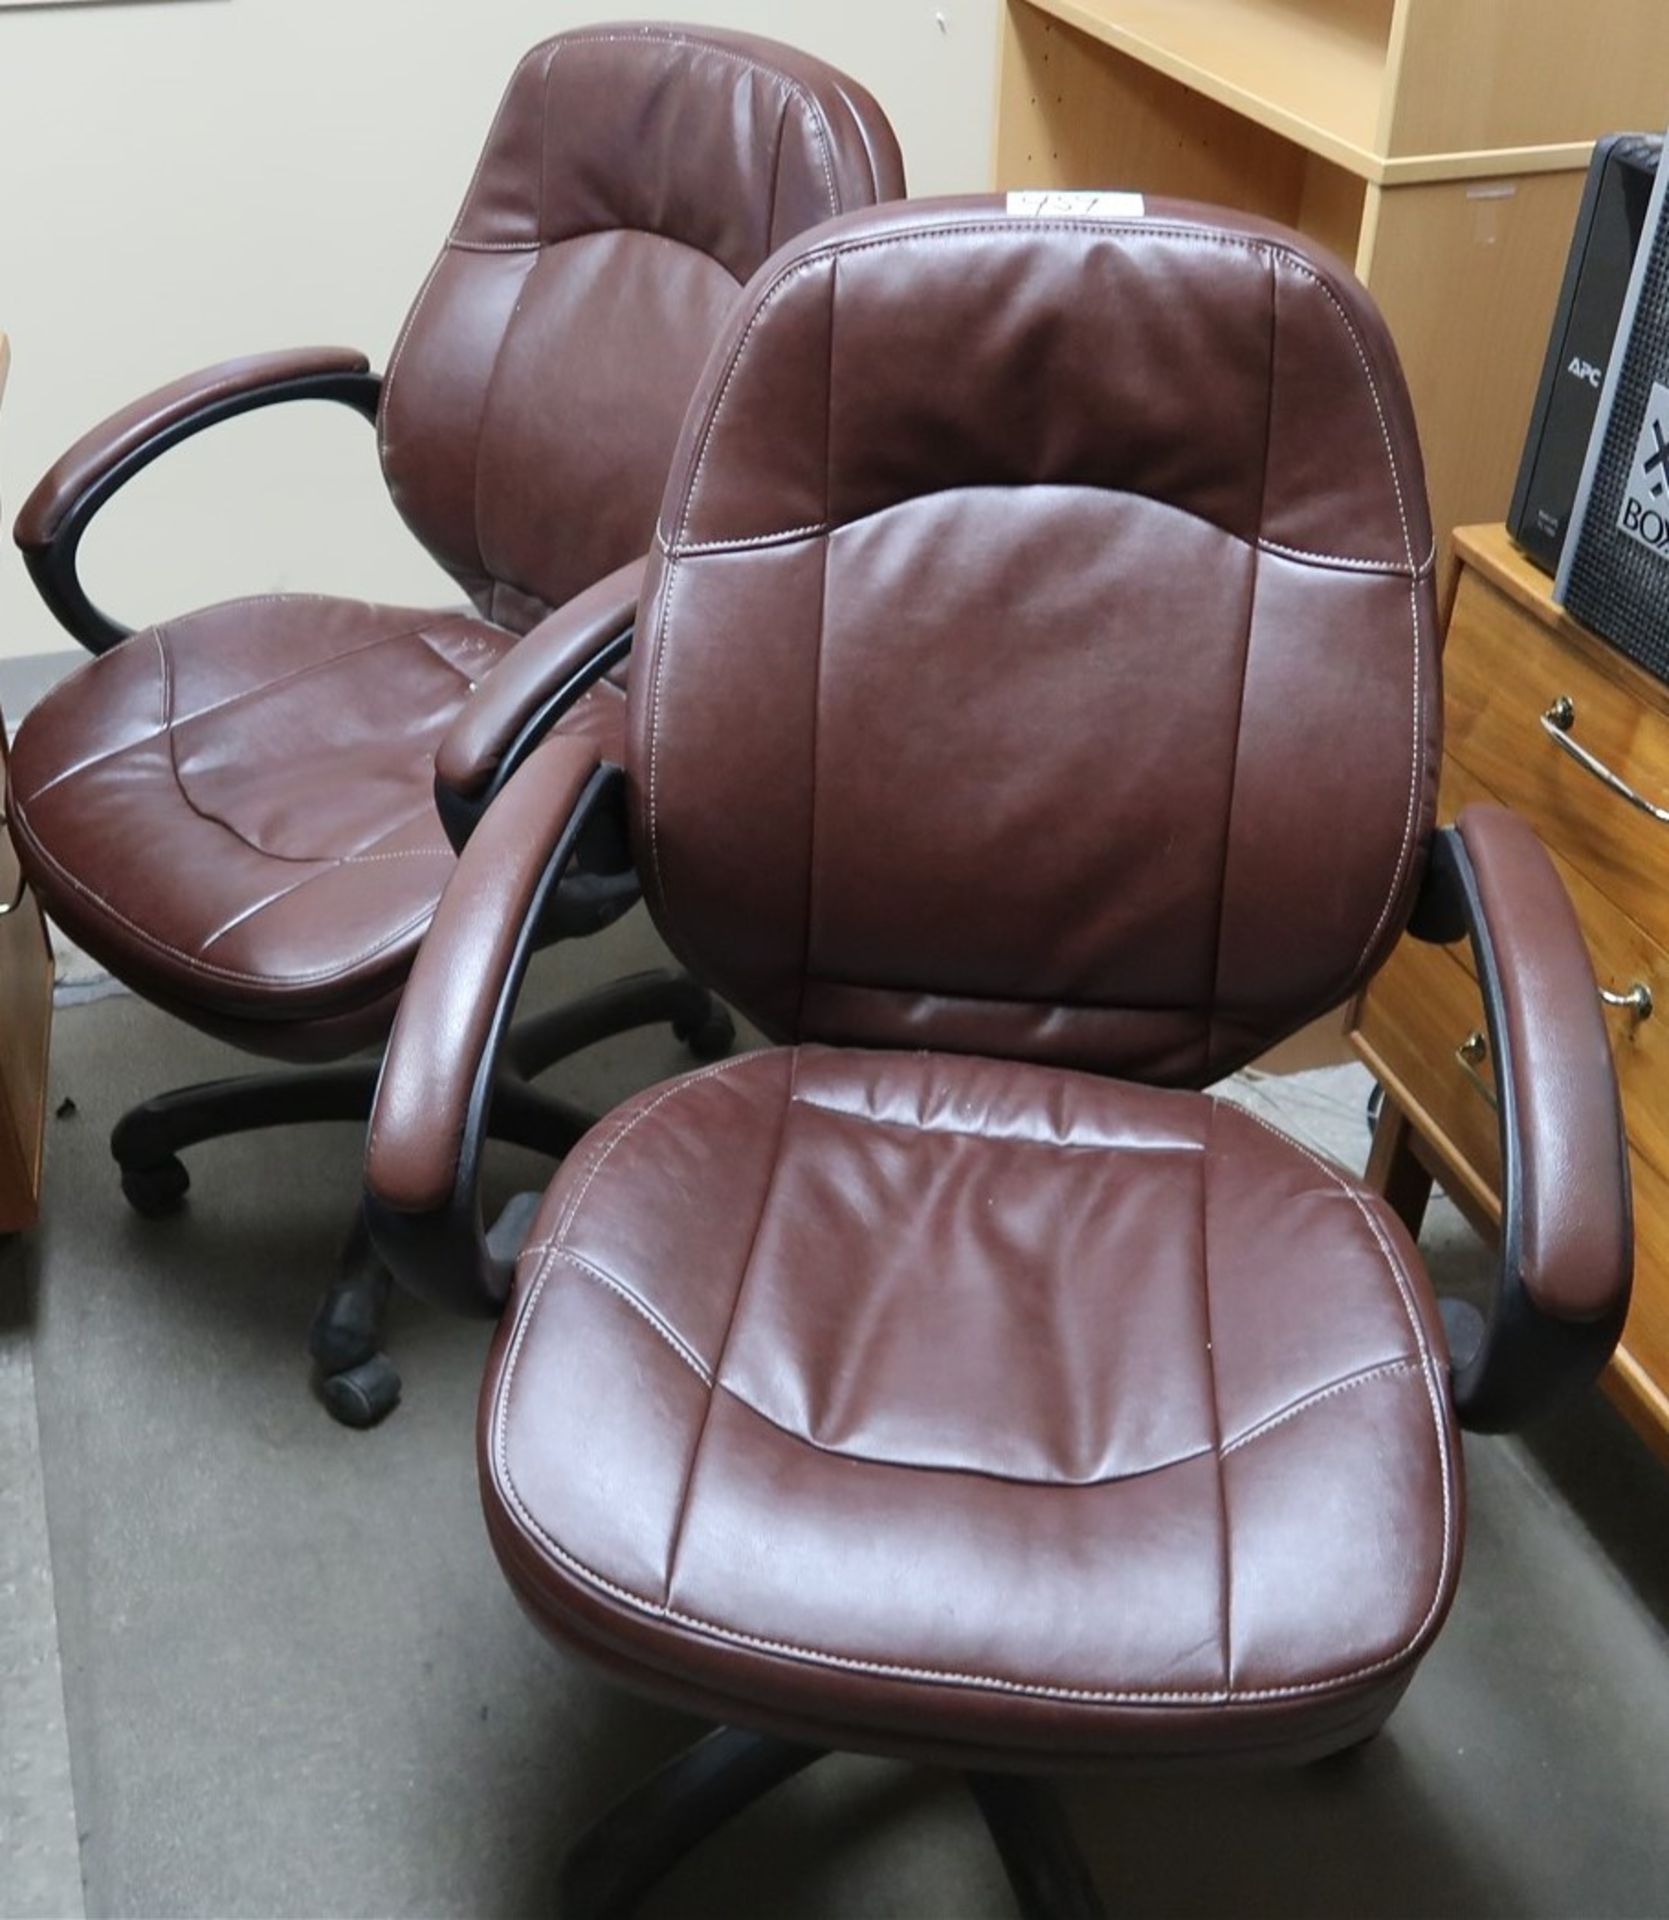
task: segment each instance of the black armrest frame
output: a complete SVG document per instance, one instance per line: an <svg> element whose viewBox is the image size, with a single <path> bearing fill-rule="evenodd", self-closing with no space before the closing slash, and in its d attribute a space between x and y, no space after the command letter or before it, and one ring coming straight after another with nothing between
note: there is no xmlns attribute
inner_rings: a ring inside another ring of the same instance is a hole
<svg viewBox="0 0 1669 1920"><path fill-rule="evenodd" d="M1468 937L1475 959L1496 1075L1502 1178L1502 1209L1499 1275L1488 1318L1469 1303L1446 1297L1440 1303L1450 1347L1453 1401L1462 1424L1475 1431L1502 1432L1517 1429L1573 1389L1593 1382L1610 1361L1627 1315L1626 1299L1613 1313L1592 1321L1561 1320L1539 1309L1525 1285L1522 1234L1525 1167L1515 1092L1515 1057L1506 1017L1500 965L1471 860L1458 830L1446 827L1434 835L1426 877L1408 929L1414 938L1446 946Z"/></svg>
<svg viewBox="0 0 1669 1920"><path fill-rule="evenodd" d="M488 784L477 794L465 795L437 776L434 784L435 805L444 830L455 851L461 853L484 814L529 757L579 699L629 655L635 636L635 624L605 644L558 688L531 711L503 753Z"/></svg>
<svg viewBox="0 0 1669 1920"><path fill-rule="evenodd" d="M25 564L44 601L59 623L89 652L101 656L134 631L109 617L91 601L80 580L77 559L80 541L94 517L122 487L172 447L230 418L277 404L305 400L323 400L345 405L375 424L382 378L372 373L340 371L280 380L271 385L211 400L185 418L171 423L112 465L80 494L46 546L25 551Z"/></svg>
<svg viewBox="0 0 1669 1920"><path fill-rule="evenodd" d="M412 1292L452 1312L475 1317L498 1317L509 1294L527 1222L525 1211L512 1205L501 1224L505 1231L488 1234L482 1211L481 1161L500 1078L500 1062L531 955L549 938L549 916L567 868L576 860L599 874L631 868L623 772L618 767L604 765L593 775L545 861L506 970L471 1089L452 1193L442 1209L416 1213L391 1208L368 1188L363 1202L371 1240L390 1271Z"/></svg>

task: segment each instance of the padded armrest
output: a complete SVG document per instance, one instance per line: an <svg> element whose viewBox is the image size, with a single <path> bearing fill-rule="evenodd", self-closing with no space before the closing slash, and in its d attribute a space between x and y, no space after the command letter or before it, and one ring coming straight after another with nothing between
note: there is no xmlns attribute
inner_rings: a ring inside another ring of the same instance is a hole
<svg viewBox="0 0 1669 1920"><path fill-rule="evenodd" d="M132 477L170 447L220 421L260 407L294 399L326 399L346 404L374 420L380 386L364 354L345 347L279 350L240 358L191 374L130 404L76 441L34 488L17 517L13 534L48 605L66 628L93 652L105 651L129 632L93 607L80 587L73 560L80 537L95 512Z"/></svg>
<svg viewBox="0 0 1669 1920"><path fill-rule="evenodd" d="M1422 937L1446 940L1471 935L1495 1062L1503 1178L1501 1271L1489 1320L1447 1301L1457 1411L1468 1426L1490 1430L1510 1428L1541 1411L1559 1392L1594 1379L1610 1359L1628 1312L1634 1241L1627 1144L1604 1016L1585 942L1567 895L1547 855L1526 823L1503 807L1475 804L1438 837L1414 930Z"/></svg>
<svg viewBox="0 0 1669 1920"><path fill-rule="evenodd" d="M335 347L276 351L239 358L190 374L133 402L78 439L37 484L18 515L14 531L17 544L26 550L48 545L79 498L117 464L161 434L191 418L207 405L304 377L330 373L369 373L368 357L354 350Z"/></svg>
<svg viewBox="0 0 1669 1920"><path fill-rule="evenodd" d="M478 1172L505 1033L547 904L588 836L615 839L622 831L620 770L600 763L591 744L558 736L537 749L485 817L452 875L407 983L387 1047L371 1118L366 1168L366 1216L376 1245L395 1276L413 1292L463 1311L495 1313L507 1294L512 1262L493 1257L481 1221Z"/></svg>
<svg viewBox="0 0 1669 1920"><path fill-rule="evenodd" d="M585 690L625 656L632 639L647 560L640 558L604 577L530 630L488 675L466 703L441 740L435 758L437 798L455 844L462 846L485 808L541 738Z"/></svg>

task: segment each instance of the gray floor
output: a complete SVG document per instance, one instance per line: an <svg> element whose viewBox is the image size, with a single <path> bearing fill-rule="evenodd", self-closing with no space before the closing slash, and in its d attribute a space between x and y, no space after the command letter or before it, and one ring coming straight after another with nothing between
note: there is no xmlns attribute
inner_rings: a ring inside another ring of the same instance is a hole
<svg viewBox="0 0 1669 1920"><path fill-rule="evenodd" d="M0 1352L32 1360L51 1577L20 1594L0 1561L0 1803L18 1824L0 1844L0 1914L76 1912L75 1839L87 1913L102 1915L519 1915L548 1912L554 1866L574 1832L639 1772L686 1741L693 1725L618 1694L546 1644L510 1602L484 1539L472 1479L470 1421L486 1332L405 1307L391 1335L408 1396L389 1425L368 1437L333 1428L309 1397L301 1336L357 1187L353 1130L327 1127L197 1149L191 1207L172 1223L140 1222L121 1203L103 1144L117 1112L142 1091L226 1068L232 1057L125 997L64 1012L55 1039L54 1098L76 1108L52 1123L45 1225L0 1255ZM1645 1916L1669 1912L1669 1482L1597 1401L1528 1444L1471 1442L1468 1570L1453 1620L1384 1738L1358 1758L1296 1775L1080 1782L1069 1789L1074 1816L1114 1908L1136 1915ZM650 1915L995 1916L1013 1912L987 1842L954 1780L882 1763L838 1759L783 1790L688 1864ZM1350 1075L1246 1086L1241 1095L1360 1162L1362 1081ZM593 1057L575 1090L592 1101L681 1065L671 1043L646 1035ZM641 917L580 950L588 974L654 958ZM1434 1221L1430 1257L1446 1273L1476 1271L1477 1252L1447 1212ZM55 1594L64 1722L53 1726L54 1671L37 1629ZM17 1420L0 1431L8 1479L28 1480ZM65 1723L74 1830L61 1770ZM531 1168L502 1164L506 1187Z"/></svg>

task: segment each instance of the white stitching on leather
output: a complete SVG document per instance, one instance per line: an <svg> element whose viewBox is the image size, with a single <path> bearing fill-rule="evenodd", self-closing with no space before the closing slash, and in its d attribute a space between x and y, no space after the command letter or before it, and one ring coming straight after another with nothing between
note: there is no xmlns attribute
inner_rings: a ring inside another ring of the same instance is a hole
<svg viewBox="0 0 1669 1920"><path fill-rule="evenodd" d="M1208 1105L1201 1135L1205 1154L1198 1183L1199 1207L1199 1291L1204 1337L1204 1369L1209 1387L1212 1462L1218 1509L1218 1637L1224 1695L1231 1699L1235 1689L1235 1669L1232 1633L1235 1556L1235 1537L1223 1443L1221 1394L1212 1305L1211 1268L1212 1228L1212 1164L1215 1154L1217 1108ZM1274 277L1271 272L1271 354L1275 343L1273 316L1275 301ZM1254 568L1252 598L1255 606L1256 577ZM1271 401L1275 387L1271 368ZM1265 448L1270 441L1266 430Z"/></svg>
<svg viewBox="0 0 1669 1920"><path fill-rule="evenodd" d="M291 898L320 876L314 871L304 875L262 899L244 907L199 941L196 950L199 960L219 941L265 912L271 907Z"/></svg>
<svg viewBox="0 0 1669 1920"><path fill-rule="evenodd" d="M71 669L61 681L40 698L18 724L19 733L24 722L60 702L73 690L79 690L84 679L98 667L101 660L112 658L128 641L123 641L104 655L92 657ZM49 790L63 778L84 768L99 764L110 755L100 754L71 768L61 769L27 795L18 790L15 797L20 804L27 805ZM146 739L155 739L157 735L153 734Z"/></svg>
<svg viewBox="0 0 1669 1920"><path fill-rule="evenodd" d="M555 48L579 44L652 43L694 49L753 73L761 74L784 88L791 98L799 101L812 117L832 215L838 215L842 210L832 165L831 134L816 96L793 76L733 49L721 47L699 34L651 30L631 33L607 32L576 32L561 37Z"/></svg>
<svg viewBox="0 0 1669 1920"><path fill-rule="evenodd" d="M650 875L663 912L668 908L661 858L658 805L660 736L666 654L665 640L680 564L676 557L669 557L661 582L659 616L652 648L654 664L649 732L649 753L648 804L650 851Z"/></svg>
<svg viewBox="0 0 1669 1920"><path fill-rule="evenodd" d="M657 526L654 537L661 554L668 559L734 552L786 544L803 537L846 532L898 509L885 507L838 523L824 521L759 535L698 542L686 542L674 548L663 527ZM1349 570L1401 579L1411 578L1408 568L1402 563L1371 560L1292 547L1261 537L1249 543L1212 522L1190 515L1193 520L1243 544L1278 557L1331 569ZM1412 577L1420 580L1432 572L1435 562L1435 545ZM1083 491L1112 495L1120 490L1089 486ZM976 489L949 489L953 492L980 491ZM916 499L938 496L916 495Z"/></svg>
<svg viewBox="0 0 1669 1920"><path fill-rule="evenodd" d="M401 329L383 379L377 425L377 442L380 461L386 466L387 448L385 428L394 379L410 334L438 273L451 249L457 220L453 226L422 285ZM546 51L552 43L548 42L531 50L519 60L502 93L459 210L459 220L475 195L503 113L523 74L541 53L545 54L547 70L554 55Z"/></svg>
<svg viewBox="0 0 1669 1920"><path fill-rule="evenodd" d="M744 1065L752 1056L744 1054L734 1059L721 1062L672 1083L647 1104L631 1114L608 1140L593 1163L559 1225L557 1240L559 1244L566 1241L590 1188L615 1148L639 1125L668 1101L694 1086Z"/></svg>
<svg viewBox="0 0 1669 1920"><path fill-rule="evenodd" d="M536 1254L546 1256L539 1273L542 1282L552 1259L561 1259L616 1295L654 1331L702 1381L711 1390L714 1385L714 1376L690 1343L639 1294L602 1268L554 1242L546 1242L522 1249L521 1260Z"/></svg>
<svg viewBox="0 0 1669 1920"><path fill-rule="evenodd" d="M721 384L703 426L700 446L671 545L681 552L694 510L701 479L723 407L740 367L746 349L753 335L777 301L788 292L799 278L829 263L835 256L825 248L820 249L789 264L760 299L736 344Z"/></svg>
<svg viewBox="0 0 1669 1920"><path fill-rule="evenodd" d="M1381 574L1397 578L1408 577L1409 570L1406 565L1322 552L1290 546L1259 535L1256 545L1262 550L1283 558L1312 563L1326 567ZM1435 563L1435 544L1415 573L1415 578L1422 578L1432 571Z"/></svg>
<svg viewBox="0 0 1669 1920"><path fill-rule="evenodd" d="M327 968L278 978L215 966L198 955L178 949L137 925L61 865L33 834L25 830L36 858L51 869L57 877L145 945L182 962L196 972L231 982L274 988L279 991L322 984L339 978L390 948L429 920L434 909L431 905L366 948ZM309 880L324 877L320 874L309 876Z"/></svg>
<svg viewBox="0 0 1669 1920"><path fill-rule="evenodd" d="M1442 1560L1431 1607L1409 1640L1409 1649L1418 1642L1436 1617L1447 1580L1453 1527L1452 1463L1444 1403L1434 1377L1437 1364L1424 1335L1406 1273L1369 1209L1347 1179L1326 1161L1248 1108L1234 1107L1235 1111L1310 1162L1349 1198L1368 1227L1395 1282L1417 1351L1422 1357L1420 1370L1432 1410L1440 1464L1444 1515Z"/></svg>
<svg viewBox="0 0 1669 1920"><path fill-rule="evenodd" d="M370 854L360 854L337 857L337 865L358 864L419 858L445 858L453 861L456 857L451 847L430 847Z"/></svg>
<svg viewBox="0 0 1669 1920"><path fill-rule="evenodd" d="M388 455L387 427L395 379L409 338L435 281L451 250L450 237L431 265L400 331L383 378L380 392L376 434L379 462L386 467Z"/></svg>
<svg viewBox="0 0 1669 1920"><path fill-rule="evenodd" d="M737 342L722 383L703 426L701 444L671 544L658 523L656 534L667 560L660 596L660 614L653 646L654 668L649 729L649 755L648 806L651 874L664 912L668 905L660 852L658 804L660 729L668 626L679 561L695 504L695 498L722 407L738 371L749 340L772 306L803 274L825 263L825 248L815 254L785 269L759 302Z"/></svg>
<svg viewBox="0 0 1669 1920"><path fill-rule="evenodd" d="M432 656L463 679L463 673L434 642L433 628L458 617L418 612L414 625L378 632L372 639L361 641L245 686L236 692L174 718L170 693L170 725L177 728L190 726L240 705L260 700L315 675L323 675L380 648L414 640L421 642ZM240 607L281 602L288 596L265 596L262 602L234 602L227 605ZM464 635L458 644L485 644L485 636ZM341 601L334 604L375 609L375 603ZM499 649L499 658L513 649ZM90 770L92 762L77 771Z"/></svg>
<svg viewBox="0 0 1669 1920"><path fill-rule="evenodd" d="M897 1471L938 1474L985 1481L989 1484L1077 1492L1129 1484L1208 1457L1214 1452L1210 1442L1162 1460L1085 1479L1044 1478L979 1466L887 1457L820 1441L810 1434L785 1425L781 1419L756 1402L730 1379L714 1380L714 1391L724 1394L754 1418L787 1441L829 1459Z"/></svg>
<svg viewBox="0 0 1669 1920"><path fill-rule="evenodd" d="M838 216L843 209L834 171L832 153L832 133L822 109L821 103L812 94L796 86L792 89L808 111L818 145L820 161L829 198L831 216ZM773 226L775 210L773 205Z"/></svg>
<svg viewBox="0 0 1669 1920"><path fill-rule="evenodd" d="M1417 1371L1422 1363L1417 1359L1409 1358L1385 1362L1310 1393L1282 1411L1256 1424L1223 1445L1222 1452L1225 1457L1304 1414L1326 1401L1384 1377Z"/></svg>
<svg viewBox="0 0 1669 1920"><path fill-rule="evenodd" d="M1330 287L1310 268L1300 264L1300 270L1318 287L1336 310L1360 361L1379 423L1402 529L1410 583L1409 592L1412 630L1412 671L1411 760L1408 799L1402 843L1391 886L1373 930L1356 964L1359 971L1366 963L1385 928L1405 880L1418 814L1420 762L1421 666L1422 636L1419 601L1419 578L1402 486L1383 404L1366 352L1352 319Z"/></svg>
<svg viewBox="0 0 1669 1920"><path fill-rule="evenodd" d="M585 1583L624 1603L631 1611L700 1633L719 1641L846 1672L860 1672L884 1678L963 1687L1021 1697L1044 1698L1089 1705L1175 1704L1181 1706L1234 1705L1246 1702L1290 1700L1344 1689L1400 1665L1408 1657L1407 1650L1323 1680L1264 1689L1128 1689L1100 1690L1015 1681L1002 1676L874 1661L780 1640L751 1635L638 1595L591 1569L555 1541L528 1512L510 1479L502 1446L502 1389L498 1399L500 1449L495 1461L504 1495L522 1524L559 1563Z"/></svg>
<svg viewBox="0 0 1669 1920"><path fill-rule="evenodd" d="M459 220L477 192L501 120L526 70L531 71L542 58L542 68L538 83L542 97L557 53L560 36L555 36L528 51L517 63L504 88L460 206ZM453 234L449 232L446 244L451 245Z"/></svg>
<svg viewBox="0 0 1669 1920"><path fill-rule="evenodd" d="M738 552L789 544L806 537L825 535L834 530L829 522L821 522L785 529L779 532L734 539L686 543L680 547L676 557L681 558L706 554ZM664 555L673 558L661 531L657 528L656 539Z"/></svg>
<svg viewBox="0 0 1669 1920"><path fill-rule="evenodd" d="M721 1384L731 1347L743 1318L744 1304L785 1161L788 1133L802 1057L799 1048L786 1053L788 1068L787 1084L776 1119L763 1188L757 1200L753 1222L739 1263L727 1315L713 1366ZM669 1530L662 1590L667 1603L678 1585L683 1545L701 1474L701 1467L716 1404L716 1395L709 1393L683 1465L681 1490Z"/></svg>

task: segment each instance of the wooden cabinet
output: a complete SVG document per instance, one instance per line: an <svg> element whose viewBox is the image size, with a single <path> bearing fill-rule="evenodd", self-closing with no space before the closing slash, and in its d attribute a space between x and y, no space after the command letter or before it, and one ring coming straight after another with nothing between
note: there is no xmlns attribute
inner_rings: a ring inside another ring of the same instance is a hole
<svg viewBox="0 0 1669 1920"><path fill-rule="evenodd" d="M1660 128L1669 112L1669 8L1655 0L1255 0L1007 0L1002 17L996 164L1000 187L1127 187L1230 204L1294 226L1351 262L1384 309L1405 364L1424 443L1437 528L1505 517L1593 139L1607 130Z"/></svg>
<svg viewBox="0 0 1669 1920"><path fill-rule="evenodd" d="M1634 1173L1637 1246L1635 1301L1607 1388L1669 1458L1669 823L1630 801L1560 743L1579 745L1646 802L1669 807L1669 689L1564 616L1551 602L1549 581L1517 553L1499 526L1456 535L1461 570L1445 651L1445 743L1439 815L1445 823L1471 802L1497 800L1524 815L1547 847L1576 908L1602 990L1617 1002L1608 1009ZM1410 1219L1417 1219L1433 1173L1482 1229L1493 1235L1500 1217L1500 1163L1483 1010L1468 947L1437 948L1406 940L1356 1009L1352 1042L1387 1091L1370 1173Z"/></svg>
<svg viewBox="0 0 1669 1920"><path fill-rule="evenodd" d="M0 906L8 909L0 919L0 1234L31 1227L38 1218L44 1132L49 1037L52 1011L53 962L41 913L32 895L22 886L17 860L8 836L0 831ZM5 735L0 722L0 780L4 772Z"/></svg>
<svg viewBox="0 0 1669 1920"><path fill-rule="evenodd" d="M53 963L41 912L24 886L9 835L0 827L0 1234L32 1226L38 1216L47 1084L47 1059L52 1011ZM7 337L0 333L0 396L4 391L9 362ZM3 788L6 744L4 721L0 718L0 792Z"/></svg>

